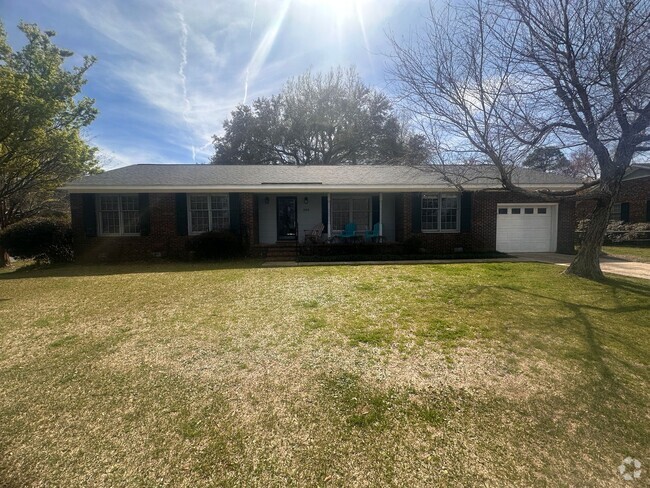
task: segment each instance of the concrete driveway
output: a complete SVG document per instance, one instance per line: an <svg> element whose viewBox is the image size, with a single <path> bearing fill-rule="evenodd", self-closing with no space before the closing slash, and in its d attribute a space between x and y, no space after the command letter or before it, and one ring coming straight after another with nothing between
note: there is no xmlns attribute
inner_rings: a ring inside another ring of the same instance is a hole
<svg viewBox="0 0 650 488"><path fill-rule="evenodd" d="M603 272L608 273L650 280L650 263L628 261L620 258L601 258L601 268ZM574 257L569 255L554 253L518 253L514 255L521 261L526 261L550 263L562 266L568 266Z"/></svg>

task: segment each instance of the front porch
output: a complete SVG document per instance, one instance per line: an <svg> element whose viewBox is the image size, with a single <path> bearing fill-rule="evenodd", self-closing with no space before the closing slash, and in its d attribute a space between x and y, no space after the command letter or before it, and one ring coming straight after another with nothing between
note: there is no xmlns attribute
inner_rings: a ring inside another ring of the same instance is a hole
<svg viewBox="0 0 650 488"><path fill-rule="evenodd" d="M273 245L291 244L295 246L303 244L334 244L345 228L346 224L355 223L355 237L347 240L359 243L365 241L366 232L377 226L380 239L373 240L387 243L396 242L395 206L398 193L347 194L343 193L302 193L298 194L255 194L259 233L258 240L259 247L267 248ZM323 228L322 234L316 239L306 238L310 231L321 224Z"/></svg>

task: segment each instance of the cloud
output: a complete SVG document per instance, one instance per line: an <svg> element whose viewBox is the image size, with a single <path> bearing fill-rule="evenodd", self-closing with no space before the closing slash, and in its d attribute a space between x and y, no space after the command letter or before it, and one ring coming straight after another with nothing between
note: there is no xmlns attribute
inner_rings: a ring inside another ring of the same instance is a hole
<svg viewBox="0 0 650 488"><path fill-rule="evenodd" d="M363 12L363 19L353 19L345 25L347 44L341 46L332 31L337 16L322 5L316 6L305 0L219 0L208 2L197 0L141 0L126 3L116 0L77 0L62 4L68 24L75 25L84 41L83 51L98 55L99 61L89 76L99 108L100 116L91 129L116 161L163 160L205 161L211 154L211 135L222 132L222 123L239 102L277 92L287 78L301 73L310 67L316 70L326 69L339 64L350 65L357 59L369 66L367 44L382 35L381 26L401 0L359 1L358 12ZM154 144L155 139L165 143Z"/></svg>

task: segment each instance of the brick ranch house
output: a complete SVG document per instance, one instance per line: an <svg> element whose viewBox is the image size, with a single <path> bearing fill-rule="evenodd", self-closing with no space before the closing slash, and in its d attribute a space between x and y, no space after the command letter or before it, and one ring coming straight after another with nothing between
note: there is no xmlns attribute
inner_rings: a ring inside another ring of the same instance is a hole
<svg viewBox="0 0 650 488"><path fill-rule="evenodd" d="M613 221L622 221L626 223L639 223L650 222L650 164L632 164L628 169L623 179L621 189L616 201L612 208L610 218ZM595 205L594 202L587 201L581 202L577 205L577 218L580 220L589 217Z"/></svg>
<svg viewBox="0 0 650 488"><path fill-rule="evenodd" d="M573 252L576 205L572 203L549 203L496 189L495 170L488 166L473 167L468 182L460 192L431 169L400 166L270 166L154 165L142 164L124 167L70 182L64 189L70 193L72 224L77 256L86 259L141 259L153 256L184 257L189 237L211 230L230 230L246 239L254 250L263 251L288 242L301 245L305 238L304 231L323 223L323 241L328 242L342 232L347 222L354 222L360 234L378 224L384 243L399 243L417 235L428 251L438 253L458 251L551 252ZM522 169L512 177L516 184L529 189L565 189L577 187L581 182L563 176Z"/></svg>

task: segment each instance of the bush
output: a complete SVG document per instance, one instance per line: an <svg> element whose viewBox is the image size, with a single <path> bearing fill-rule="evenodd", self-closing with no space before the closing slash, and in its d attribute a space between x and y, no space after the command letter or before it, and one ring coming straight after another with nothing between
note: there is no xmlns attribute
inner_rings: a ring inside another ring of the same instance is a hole
<svg viewBox="0 0 650 488"><path fill-rule="evenodd" d="M21 258L33 258L38 261L61 262L73 261L72 232L68 221L60 218L35 217L22 220L5 228L0 231L0 245L5 248L10 255Z"/></svg>
<svg viewBox="0 0 650 488"><path fill-rule="evenodd" d="M650 237L650 223L627 223L620 221L610 221L605 234L604 243L622 243L636 241L647 241ZM577 234L578 240L580 243L589 222L589 219L584 219L577 222Z"/></svg>
<svg viewBox="0 0 650 488"><path fill-rule="evenodd" d="M236 234L226 231L211 231L192 237L189 242L188 249L197 259L214 260L233 258L245 255L245 247L241 239Z"/></svg>
<svg viewBox="0 0 650 488"><path fill-rule="evenodd" d="M403 244L404 246L404 250L406 254L416 254L424 252L424 243L423 238L417 235L414 235L404 240Z"/></svg>

